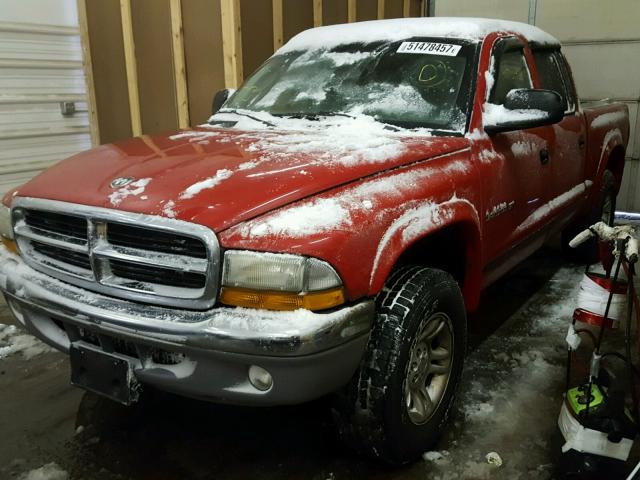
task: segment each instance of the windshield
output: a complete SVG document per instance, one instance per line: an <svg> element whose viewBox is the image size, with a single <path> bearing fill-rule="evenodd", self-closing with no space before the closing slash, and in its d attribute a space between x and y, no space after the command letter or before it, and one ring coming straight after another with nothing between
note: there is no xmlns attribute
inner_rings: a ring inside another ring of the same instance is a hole
<svg viewBox="0 0 640 480"><path fill-rule="evenodd" d="M476 45L461 41L418 39L420 40L389 43L343 45L333 49L288 52L273 57L260 67L228 101L222 111L233 109L266 112L275 116L299 116L311 118L315 116L338 114L364 114L372 116L381 122L407 128L425 128L461 132L465 129L470 101L472 70Z"/></svg>

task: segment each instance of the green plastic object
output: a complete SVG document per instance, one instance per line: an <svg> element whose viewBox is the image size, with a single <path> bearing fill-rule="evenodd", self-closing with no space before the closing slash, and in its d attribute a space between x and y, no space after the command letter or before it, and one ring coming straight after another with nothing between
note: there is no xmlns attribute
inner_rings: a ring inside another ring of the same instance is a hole
<svg viewBox="0 0 640 480"><path fill-rule="evenodd" d="M604 396L601 390L596 384L592 384L591 391L591 397L590 402L587 402L588 385L584 385L570 389L567 394L568 405L576 416L578 416L588 408L592 411L604 404Z"/></svg>

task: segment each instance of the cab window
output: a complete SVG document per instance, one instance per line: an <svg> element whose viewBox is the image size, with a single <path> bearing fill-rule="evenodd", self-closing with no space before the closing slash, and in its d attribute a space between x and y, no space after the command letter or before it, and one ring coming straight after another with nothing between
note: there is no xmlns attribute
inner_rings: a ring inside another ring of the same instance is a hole
<svg viewBox="0 0 640 480"><path fill-rule="evenodd" d="M521 48L509 49L497 55L494 76L495 84L490 98L490 102L496 104L503 104L508 92L513 89L528 88L532 88L532 83L523 49Z"/></svg>

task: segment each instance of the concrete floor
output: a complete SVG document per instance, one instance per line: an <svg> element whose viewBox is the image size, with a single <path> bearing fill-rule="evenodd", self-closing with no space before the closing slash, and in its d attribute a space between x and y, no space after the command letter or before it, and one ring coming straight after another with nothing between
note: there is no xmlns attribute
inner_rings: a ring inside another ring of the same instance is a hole
<svg viewBox="0 0 640 480"><path fill-rule="evenodd" d="M444 436L424 460L403 469L390 469L345 451L334 438L327 400L289 408L252 409L218 406L155 392L147 394L136 407L126 408L69 386L67 359L60 353L45 353L26 360L19 353L0 360L0 479L21 478L25 473L55 461L59 469L49 478L63 480L66 471L70 479L308 479L312 480L373 479L539 479L553 478L562 440L556 426L564 383L565 346L564 337L583 268L565 264L556 250L544 249L486 292L480 310L470 318L470 343L463 381L452 420ZM485 457L488 452L498 452L503 466L489 465ZM0 303L0 323L13 323L4 304Z"/></svg>

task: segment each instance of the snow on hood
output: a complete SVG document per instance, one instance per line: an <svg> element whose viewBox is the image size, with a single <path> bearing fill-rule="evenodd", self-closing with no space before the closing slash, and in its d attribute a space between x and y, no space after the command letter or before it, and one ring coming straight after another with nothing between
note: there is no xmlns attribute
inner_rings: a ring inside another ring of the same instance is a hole
<svg viewBox="0 0 640 480"><path fill-rule="evenodd" d="M553 36L534 26L518 22L480 18L448 17L424 17L417 18L378 20L327 26L310 29L299 33L276 52L276 55L296 50L330 49L340 45L354 43L370 43L378 41L397 41L418 36L451 38L475 41L480 41L487 35L495 31L521 34L528 40L543 44L559 45L559 41Z"/></svg>
<svg viewBox="0 0 640 480"><path fill-rule="evenodd" d="M355 113L349 116L328 116L318 120L310 120L275 117L265 112L246 112L239 109L238 113L222 112L212 116L209 121L236 121L235 129L253 131L238 137L251 141L250 151L263 152L272 157L302 154L313 154L317 161L329 162L333 164L354 165L361 163L372 163L381 162L403 153L407 147L403 140L406 136L419 137L431 137L431 132L427 129L404 130L381 123L369 116ZM281 131L271 135L268 131L274 129L268 125L273 125ZM243 116L243 112L253 117ZM210 131L205 136L213 136Z"/></svg>
<svg viewBox="0 0 640 480"><path fill-rule="evenodd" d="M402 165L455 151L467 146L469 140L459 137L437 137L424 130L396 130L363 115L352 117L337 116L319 120L281 119L252 112L253 120L242 115L228 113L216 115L214 121L236 121L234 128L221 128L208 125L168 135L145 136L114 144L102 146L67 159L41 174L20 189L20 196L51 199L133 212L159 215L199 223L218 231L325 190ZM127 186L113 189L110 182L119 177L133 179Z"/></svg>

